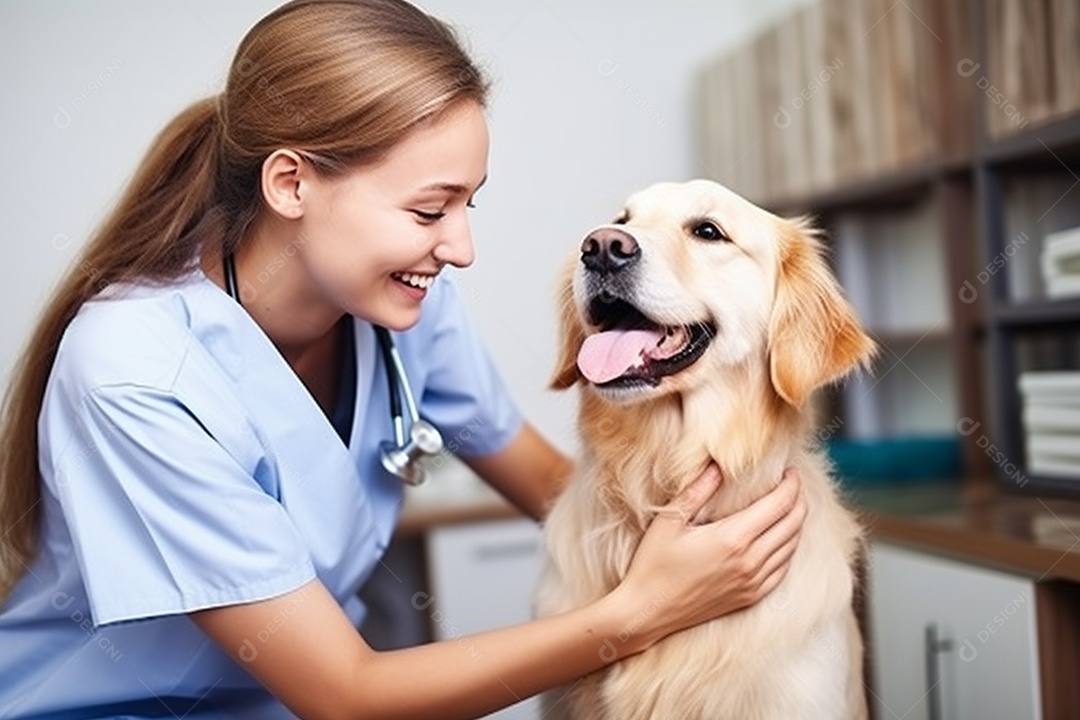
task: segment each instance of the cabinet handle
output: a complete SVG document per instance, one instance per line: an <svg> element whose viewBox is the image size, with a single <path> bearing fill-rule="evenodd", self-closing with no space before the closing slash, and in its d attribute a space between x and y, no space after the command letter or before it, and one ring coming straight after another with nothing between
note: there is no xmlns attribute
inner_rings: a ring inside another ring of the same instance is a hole
<svg viewBox="0 0 1080 720"><path fill-rule="evenodd" d="M936 623L930 623L925 627L924 642L924 659L926 676L928 720L942 720L943 716L941 701L941 682L940 657L941 653L951 651L953 647L952 641L948 639L940 639Z"/></svg>

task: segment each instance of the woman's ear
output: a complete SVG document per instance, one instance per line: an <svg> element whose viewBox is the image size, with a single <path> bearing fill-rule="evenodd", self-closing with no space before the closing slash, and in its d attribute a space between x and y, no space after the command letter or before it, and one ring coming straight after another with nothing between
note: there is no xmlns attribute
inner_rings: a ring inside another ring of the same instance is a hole
<svg viewBox="0 0 1080 720"><path fill-rule="evenodd" d="M303 207L301 189L301 170L303 162L299 154L292 150L278 149L269 155L262 164L261 181L262 196L265 203L275 214L287 219L299 219L303 214Z"/></svg>
<svg viewBox="0 0 1080 720"><path fill-rule="evenodd" d="M866 367L877 352L876 344L866 335L822 255L820 244L813 231L803 221L784 221L779 236L780 249L775 297L769 327L769 355L771 379L776 392L793 407L800 407L815 389L842 377L858 366Z"/></svg>
<svg viewBox="0 0 1080 720"><path fill-rule="evenodd" d="M562 279L559 285L558 301L559 319L559 340L560 347L555 371L549 384L549 388L560 390L570 388L582 378L577 365L577 356L585 339L585 332L573 298L572 279L579 257L575 255L572 262L568 262L561 275Z"/></svg>

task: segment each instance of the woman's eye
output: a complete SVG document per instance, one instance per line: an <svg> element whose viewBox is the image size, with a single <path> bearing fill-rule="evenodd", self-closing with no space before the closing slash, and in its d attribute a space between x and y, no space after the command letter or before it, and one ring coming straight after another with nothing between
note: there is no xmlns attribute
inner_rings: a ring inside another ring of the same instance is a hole
<svg viewBox="0 0 1080 720"><path fill-rule="evenodd" d="M470 198L466 203L466 207L471 209L475 209L477 207L473 198Z"/></svg>
<svg viewBox="0 0 1080 720"><path fill-rule="evenodd" d="M438 212L428 212L416 209L412 210L414 215L422 221L428 223L433 223L445 217L445 212L440 211Z"/></svg>

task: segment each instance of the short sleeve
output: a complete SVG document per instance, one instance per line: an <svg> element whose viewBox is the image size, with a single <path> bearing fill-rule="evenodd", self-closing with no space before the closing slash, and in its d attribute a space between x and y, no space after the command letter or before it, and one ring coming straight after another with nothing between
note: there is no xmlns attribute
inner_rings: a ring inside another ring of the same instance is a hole
<svg viewBox="0 0 1080 720"><path fill-rule="evenodd" d="M441 294L439 313L435 321L427 354L428 370L422 396L421 413L441 430L447 450L465 456L485 456L501 450L521 429L523 418L509 391L467 313L456 286L450 278L440 277L437 286Z"/></svg>
<svg viewBox="0 0 1080 720"><path fill-rule="evenodd" d="M266 599L296 589L316 576L308 550L282 505L264 490L172 391L126 385L98 388L87 393L68 419L70 438L46 479L60 498L96 624L188 612L204 608Z"/></svg>

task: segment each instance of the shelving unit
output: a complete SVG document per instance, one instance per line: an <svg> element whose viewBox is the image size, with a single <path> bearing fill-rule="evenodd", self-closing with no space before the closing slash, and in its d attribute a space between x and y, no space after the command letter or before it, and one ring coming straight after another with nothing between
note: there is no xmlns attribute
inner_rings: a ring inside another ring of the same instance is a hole
<svg viewBox="0 0 1080 720"><path fill-rule="evenodd" d="M1006 272L988 273L987 334L991 360L991 438L1003 457L1022 468L1019 474L1007 472L1003 462L993 468L1003 488L1010 489L1022 481L1026 492L1080 494L1080 477L1044 477L1030 472L1024 446L1018 378L1021 371L1033 369L1080 369L1080 298L1047 299L1043 295L1037 272L1043 236L1048 232L1080 224L1080 99L1070 97L1071 103L1058 103L1058 118L1007 134L991 132L1000 109L988 103L977 104L975 120L976 149L973 161L976 182L979 232L982 240L983 258L990 265L999 257ZM999 48L994 48L993 25L1004 25L1004 0L972 1L972 16L975 27L975 59L991 73L1005 74ZM1069 18L1059 18L1058 27L1045 30L1061 37L1080 33L1080 22L1075 13ZM1026 55L1009 61L1018 65L1016 72L1024 75L1033 60ZM1063 83L1070 83L1076 67L1056 69ZM1023 352L1030 345L1042 346L1044 352ZM1048 346L1059 346L1056 352L1045 352Z"/></svg>
<svg viewBox="0 0 1080 720"><path fill-rule="evenodd" d="M963 483L995 482L1006 490L1080 493L1080 477L1051 479L1027 473L1017 378L1021 370L1080 370L1080 298L1048 300L1040 287L1039 260L1043 234L1080 224L1080 6L1065 0L912 0L899 6L874 0L820 0L805 7L742 50L713 62L703 76L704 155L717 167L729 167L723 156L737 153L755 168L736 167L722 181L780 215L809 214L826 230L839 277L882 352L873 377L851 382L828 401L849 435L897 438L926 431L954 436L963 446ZM803 58L796 82L784 77L785 53ZM708 127L722 127L728 106L731 126L710 134ZM824 68L813 85L803 82L815 68ZM812 39L812 32L824 32L825 43ZM867 137L888 146L875 151ZM855 149L855 157L842 156L847 145ZM833 164L821 166L823 152Z"/></svg>
<svg viewBox="0 0 1080 720"><path fill-rule="evenodd" d="M1027 465L1021 420L1022 407L1017 382L1020 373L1026 370L1080 370L1080 298L1054 300L1038 297L1038 290L1018 289L1021 272L991 274L988 284L991 305L987 322L995 392L991 396L993 436L1004 457L1020 459ZM1028 137L1008 145L1009 163L982 162L977 169L977 183L981 210L980 229L987 258L999 257L1016 236L1008 231L1010 205L1005 199L1005 185L1019 172L1029 173L1032 164L1045 164L1047 159L1071 163L1080 171L1080 118L1072 118L1058 125L1060 137L1072 140L1072 148L1059 143L1053 155L1042 143L1033 143ZM1041 476L1024 469L1025 489L1037 492L1057 492L1080 493L1080 477L1055 477ZM1037 224L1027 232L1030 244L1024 248L1024 255L1028 263L1037 262L1040 238L1036 233ZM1080 184L1079 180L1072 199L1066 195L1059 204L1071 202L1065 209L1072 212L1080 211ZM987 142L983 158L1006 156L996 144ZM1031 155L1021 155L1015 150L1025 146ZM1019 479L1002 477L1002 482L1013 482ZM1080 224L1080 219L1069 219L1071 223ZM1054 220L1049 214L1042 223ZM1057 228L1052 225L1042 233Z"/></svg>

